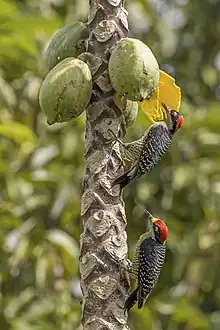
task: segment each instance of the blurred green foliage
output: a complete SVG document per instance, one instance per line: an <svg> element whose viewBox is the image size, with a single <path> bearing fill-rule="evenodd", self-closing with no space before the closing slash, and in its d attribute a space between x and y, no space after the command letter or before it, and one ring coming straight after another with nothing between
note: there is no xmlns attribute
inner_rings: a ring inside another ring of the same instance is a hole
<svg viewBox="0 0 220 330"><path fill-rule="evenodd" d="M38 104L38 92L44 74L42 66L42 52L48 40L57 29L73 20L86 21L88 6L87 0L0 0L0 217L0 324L2 330L80 329L81 294L79 283L78 258L79 254L81 182L84 168L83 150L84 138L84 116L67 124L48 126ZM220 218L220 156L219 152L220 136L220 114L219 110L220 88L220 49L219 45L220 25L219 15L220 5L219 0L148 0L131 0L126 2L129 13L130 35L140 38L152 48L159 61L161 68L176 77L177 83L182 87L183 101L181 110L185 117L185 126L175 137L169 152L157 167L148 175L127 187L124 192L128 222L128 239L131 256L137 237L146 230L142 205L155 215L166 220L169 227L168 251L165 265L158 284L143 311L133 310L128 318L131 330L201 330L220 330ZM141 112L138 119L129 131L128 139L138 138L146 127L146 118Z"/></svg>

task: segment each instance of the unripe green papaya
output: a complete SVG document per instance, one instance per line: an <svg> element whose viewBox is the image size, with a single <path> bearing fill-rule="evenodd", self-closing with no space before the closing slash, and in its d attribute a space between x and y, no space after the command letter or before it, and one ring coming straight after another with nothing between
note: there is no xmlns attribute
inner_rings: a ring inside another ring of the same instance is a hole
<svg viewBox="0 0 220 330"><path fill-rule="evenodd" d="M139 40L130 38L122 38L116 45L109 59L109 74L113 88L120 94L125 95L130 101L143 101L143 99L149 98L157 88L159 81L159 67L156 59L149 47Z"/></svg>
<svg viewBox="0 0 220 330"><path fill-rule="evenodd" d="M66 58L55 66L46 76L42 84L39 95L39 101L41 108L46 114L48 124L53 124L57 122L65 122L77 117L82 113L87 106L90 100L92 92L92 77L87 64L80 60L73 58Z"/></svg>
<svg viewBox="0 0 220 330"><path fill-rule="evenodd" d="M57 31L52 37L45 51L43 61L44 59L44 65L47 72L51 70L53 67L64 59L68 57L78 57L81 53L85 52L85 39L88 38L89 33L87 27L81 22L77 21L72 23Z"/></svg>
<svg viewBox="0 0 220 330"><path fill-rule="evenodd" d="M127 128L131 126L136 119L138 114L138 103L134 101L131 101L122 96L118 94L117 93L114 99L115 104L121 109L124 119L126 127Z"/></svg>

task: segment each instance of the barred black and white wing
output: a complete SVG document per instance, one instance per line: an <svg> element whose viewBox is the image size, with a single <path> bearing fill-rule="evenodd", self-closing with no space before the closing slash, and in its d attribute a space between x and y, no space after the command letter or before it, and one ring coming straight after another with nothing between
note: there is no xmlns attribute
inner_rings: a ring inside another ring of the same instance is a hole
<svg viewBox="0 0 220 330"><path fill-rule="evenodd" d="M165 258L166 250L166 246L158 242L151 237L144 239L138 248L138 256L136 256L135 263L138 268L137 276L138 282L137 288L133 291L127 299L125 303L125 310L129 311L133 307L136 302L138 302L138 308L142 308L142 307L155 286L158 280Z"/></svg>
<svg viewBox="0 0 220 330"><path fill-rule="evenodd" d="M142 152L140 156L135 176L138 177L144 174L149 171L156 166L161 159L166 153L172 141L170 134L166 125L166 124L162 123L161 124L152 126L152 128L149 132L147 136L145 138L143 142L143 147Z"/></svg>
<svg viewBox="0 0 220 330"><path fill-rule="evenodd" d="M139 259L138 287L138 308L142 307L155 286L158 280L162 267L164 263L166 251L166 245L159 243L152 238L147 238L149 239L144 240L140 246Z"/></svg>
<svg viewBox="0 0 220 330"><path fill-rule="evenodd" d="M167 125L164 123L159 123L152 125L150 129L145 136L143 140L140 155L138 159L132 167L124 174L119 177L114 181L112 185L120 184L121 188L123 188L132 180L139 177L153 169L165 154L172 141L172 137L169 132ZM135 142L133 142L134 146L135 148Z"/></svg>

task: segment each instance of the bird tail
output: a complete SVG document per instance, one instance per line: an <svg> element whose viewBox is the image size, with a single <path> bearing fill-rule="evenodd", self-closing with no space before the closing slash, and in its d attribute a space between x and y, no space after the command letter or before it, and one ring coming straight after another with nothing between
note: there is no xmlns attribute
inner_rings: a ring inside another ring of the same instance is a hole
<svg viewBox="0 0 220 330"><path fill-rule="evenodd" d="M122 189L123 188L128 184L130 180L129 173L131 171L129 171L124 174L120 176L113 181L112 186L114 186L118 184L120 184L120 188Z"/></svg>
<svg viewBox="0 0 220 330"><path fill-rule="evenodd" d="M130 295L127 299L125 303L124 309L127 310L128 313L129 311L134 305L137 301L138 299L138 292L139 288L137 287Z"/></svg>
<svg viewBox="0 0 220 330"><path fill-rule="evenodd" d="M122 175L117 178L113 181L112 186L114 186L118 184L120 184L120 188L122 189L135 177L136 173L136 168L135 166L133 167Z"/></svg>
<svg viewBox="0 0 220 330"><path fill-rule="evenodd" d="M146 295L145 295L142 288L141 289L141 285L139 288L138 295L138 308L141 309L145 303L149 295L150 294Z"/></svg>

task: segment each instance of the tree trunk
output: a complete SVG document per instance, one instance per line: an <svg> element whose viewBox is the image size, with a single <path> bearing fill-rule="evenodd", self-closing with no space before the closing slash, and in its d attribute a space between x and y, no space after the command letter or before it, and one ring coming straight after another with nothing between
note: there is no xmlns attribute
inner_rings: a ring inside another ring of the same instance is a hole
<svg viewBox="0 0 220 330"><path fill-rule="evenodd" d="M90 8L88 20L90 35L88 41L88 52L81 55L89 65L93 75L93 94L91 102L87 110L85 152L86 165L83 186L82 204L81 211L84 226L81 238L81 251L80 262L81 284L84 298L82 320L83 327L87 330L123 330L128 329L126 325L126 318L123 307L130 286L127 271L121 266L126 262L127 254L126 216L120 190L118 186L111 188L111 182L116 176L121 160L120 150L117 143L112 143L112 135L107 132L109 128L117 135L123 136L125 132L121 111L115 104L113 100L114 91L109 80L107 68L110 51L121 37L126 37L128 32L127 19L127 13L124 8L124 0L90 0Z"/></svg>

